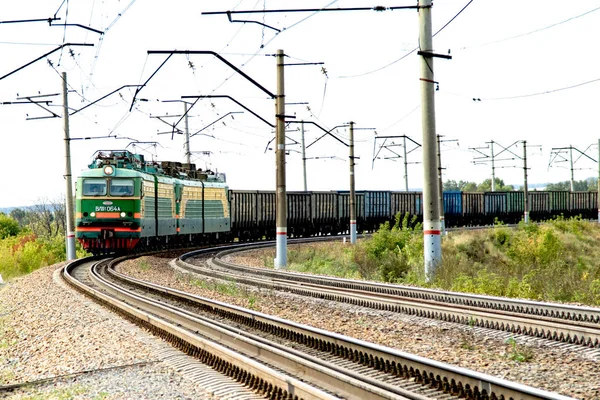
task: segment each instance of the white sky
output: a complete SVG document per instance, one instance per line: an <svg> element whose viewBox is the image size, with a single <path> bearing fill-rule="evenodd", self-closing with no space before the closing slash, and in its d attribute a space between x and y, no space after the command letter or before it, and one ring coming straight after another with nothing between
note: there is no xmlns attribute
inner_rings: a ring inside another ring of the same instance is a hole
<svg viewBox="0 0 600 400"><path fill-rule="evenodd" d="M394 63L417 46L418 18L415 10L296 13L235 15L233 19L260 21L283 30L280 34L256 24L230 23L225 15L200 15L204 11L415 5L411 2L338 0L282 1L156 1L80 0L61 5L62 0L15 1L3 9L1 21L52 17L56 13L65 22L85 25L106 32L103 36L78 27L49 27L47 23L0 24L0 77L64 43L92 43L95 47L73 47L74 58L66 48L47 57L55 66L51 68L45 58L0 81L0 102L16 101L17 96L61 93L60 72L67 71L71 92L68 105L76 110L121 86L144 83L167 56L146 54L148 50L208 50L217 52L275 94L276 85L275 50L284 49L287 63L324 62L325 76L319 66L289 66L285 72L286 102L309 102L311 113L302 105L286 106L286 114L313 121L328 129L352 121L356 121L356 189L403 190L403 161L378 159L373 165L374 131L360 128L376 128L377 135L406 135L422 144L418 56L414 53ZM599 79L600 1L565 2L557 1L474 0L460 15L433 39L436 52L452 54L453 60L435 59L437 132L450 141L443 146L444 179L482 181L491 176L491 165L473 165L477 155L468 148L483 147L492 140L505 147L524 139L529 143L529 183L560 182L570 178L568 163L549 164L551 148L571 145L597 159L600 81L543 95L529 96ZM207 55L174 55L139 94L133 113L128 112L135 90L126 88L70 118L72 138L111 135L161 143L150 151L160 160L184 161L183 135L157 134L172 129L152 116L181 114L183 103L162 103L189 95L229 95L274 124L274 101L214 57ZM53 199L65 192L63 119L25 120L50 114L32 105L0 105L0 168L1 174L0 207L32 205L42 197ZM226 117L190 140L192 151L211 151L211 156L194 154L196 164L226 173L231 188L275 190L274 152L264 150L274 135L272 128L247 112ZM348 190L348 149L331 138L325 138L307 150L308 164L308 190ZM243 110L228 99L208 99L198 102L190 113L190 132L195 132L228 113ZM131 140L99 139L72 142L72 170L75 177L86 167L96 149L124 149ZM434 33L470 2L466 0L435 1L432 11ZM294 145L287 161L287 190L303 189L300 146ZM507 183L519 185L523 182L522 160L498 161L496 175ZM410 188L421 188L423 171L420 149L408 155ZM577 180L597 175L597 164L582 157L575 165ZM323 132L307 125L305 142L312 143ZM300 142L299 124L292 124L288 136ZM61 115L61 96L54 96L51 110ZM347 142L348 132L344 127L335 133ZM521 145L510 148L521 156ZM393 155L383 149L379 156ZM131 151L148 147L140 144Z"/></svg>

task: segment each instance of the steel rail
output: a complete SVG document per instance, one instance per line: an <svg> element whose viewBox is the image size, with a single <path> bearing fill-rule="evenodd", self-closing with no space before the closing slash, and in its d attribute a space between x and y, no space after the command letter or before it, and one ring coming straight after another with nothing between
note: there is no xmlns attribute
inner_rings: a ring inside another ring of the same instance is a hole
<svg viewBox="0 0 600 400"><path fill-rule="evenodd" d="M490 309L542 316L554 318L585 322L596 324L600 329L600 308L524 300L446 291L440 290L374 282L356 280L301 273L279 271L240 265L224 261L223 257L240 251L240 249L230 248L221 251L214 257L220 265L234 270L297 281L373 292L383 294L462 305L473 307ZM195 251L180 256L181 261L195 256ZM262 243L255 248L262 248L268 246ZM246 248L245 251L253 248Z"/></svg>
<svg viewBox="0 0 600 400"><path fill-rule="evenodd" d="M288 281L278 278L272 278L266 279L254 277L245 277L238 274L227 272L219 268L204 267L188 263L178 259L177 264L186 270L220 279L229 279L241 283L276 290L285 291L305 296L314 297L387 311L397 312L422 317L515 333L559 341L584 345L590 347L600 347L600 327L596 327L589 324L569 325L568 321L522 315L516 313L491 310L468 306L457 305L440 302L382 295L372 292L307 283ZM218 267L220 263L217 259L210 259L208 265L214 264Z"/></svg>
<svg viewBox="0 0 600 400"><path fill-rule="evenodd" d="M316 291L317 297L326 290L333 290L327 294L331 300L343 301L375 308L402 312L425 317L495 329L592 347L600 347L600 309L596 308L537 302L488 296L476 295L388 284L272 270L239 265L221 260L225 256L234 253L237 249L230 247L218 253L213 262L222 268L271 278L271 287L277 282L281 282L281 290L287 290L283 286L285 281L295 281L301 284L297 287L288 289L298 293L299 287L306 289L303 294L315 296L315 291L307 290L312 286ZM455 314L444 312L431 314L431 310L419 309L421 304L444 305L464 312ZM380 301L371 299L353 300L347 296L337 297L335 288L344 293L354 292L369 297L369 292ZM188 268L184 261L201 253L191 252L181 256L182 268ZM252 282L247 280L248 284L270 285L263 282ZM479 312L480 319L473 319L475 312ZM408 304L416 305L417 307L402 308ZM249 279L230 276L231 279ZM265 247L265 244L260 244L257 248ZM401 299L408 302L400 304Z"/></svg>
<svg viewBox="0 0 600 400"><path fill-rule="evenodd" d="M108 302L120 309L132 313L131 307L138 312L135 317L155 326L171 335L177 336L190 345L215 355L233 368L242 368L264 385L279 387L279 392L287 393L289 398L321 399L338 398L337 394L350 399L411 399L424 400L424 397L407 392L408 397L402 396L402 390L391 386L388 390L371 386L365 376L351 377L342 372L334 371L309 359L297 352L290 355L289 349L269 343L261 343L249 337L241 330L232 331L219 326L212 321L199 318L184 310L128 292L106 280L98 271L99 263L92 268L90 279L110 295L103 293L94 293L94 297L101 296L103 302ZM266 363L288 371L302 378L321 386L337 395L333 395L254 361L257 357ZM238 356L232 349L247 355ZM280 379L273 379L272 374Z"/></svg>
<svg viewBox="0 0 600 400"><path fill-rule="evenodd" d="M239 354L215 342L202 337L189 330L170 322L166 321L154 314L137 308L143 306L143 301L134 297L130 297L131 304L115 298L85 284L74 278L71 274L72 269L82 264L78 260L63 268L62 276L67 282L78 290L136 321L164 337L181 349L197 357L215 369L245 383L250 387L273 398L292 398L297 397L307 399L332 399L336 397L296 379L289 377L250 358ZM160 307L154 304L153 311L161 313ZM93 273L91 279L97 280L97 274ZM106 290L110 291L115 290L109 286ZM103 284L100 280L96 284Z"/></svg>
<svg viewBox="0 0 600 400"><path fill-rule="evenodd" d="M348 359L356 358L361 364L385 371L398 370L401 376L405 376L438 388L469 398L507 398L522 399L531 398L566 399L567 397L490 376L466 369L439 362L371 343L278 318L221 302L197 296L130 277L111 270L110 274L146 290L153 290L183 301L191 302L241 323L265 329L266 326L274 327L269 331L282 332L291 340L302 340L314 343L319 347L327 350L334 354L344 355ZM212 250L203 250L206 254Z"/></svg>

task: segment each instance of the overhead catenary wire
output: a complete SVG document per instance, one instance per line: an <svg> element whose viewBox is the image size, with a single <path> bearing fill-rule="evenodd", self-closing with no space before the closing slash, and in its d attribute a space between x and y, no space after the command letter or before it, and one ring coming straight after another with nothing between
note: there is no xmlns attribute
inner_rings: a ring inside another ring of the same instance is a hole
<svg viewBox="0 0 600 400"><path fill-rule="evenodd" d="M484 46L503 42L527 36L550 29L582 17L590 14L599 10L600 10L600 6L577 15L550 25L539 28L528 32L515 35L509 37L488 42L477 45L467 46L459 48L462 50Z"/></svg>
<svg viewBox="0 0 600 400"><path fill-rule="evenodd" d="M347 75L337 76L333 78L342 79L357 78L376 73L386 69L408 57L410 55L416 52L420 48L417 46L399 58L383 66L373 70L366 72L358 74L352 75ZM461 10L432 35L434 37L438 34L444 29L460 15L474 0L470 0Z"/></svg>

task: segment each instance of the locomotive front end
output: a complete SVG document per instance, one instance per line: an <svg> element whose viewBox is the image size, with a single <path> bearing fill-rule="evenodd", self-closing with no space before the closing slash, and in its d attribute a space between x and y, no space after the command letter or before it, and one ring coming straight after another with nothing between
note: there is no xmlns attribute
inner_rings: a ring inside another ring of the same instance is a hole
<svg viewBox="0 0 600 400"><path fill-rule="evenodd" d="M95 254L110 252L123 252L133 249L140 240L141 232L140 217L141 179L136 171L123 168L118 168L114 165L108 164L87 171L77 180L76 211L76 237L85 249Z"/></svg>

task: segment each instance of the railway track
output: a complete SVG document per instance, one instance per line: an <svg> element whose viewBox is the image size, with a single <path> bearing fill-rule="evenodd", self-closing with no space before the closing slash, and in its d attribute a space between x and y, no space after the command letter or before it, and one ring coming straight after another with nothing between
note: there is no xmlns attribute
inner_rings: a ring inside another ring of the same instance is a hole
<svg viewBox="0 0 600 400"><path fill-rule="evenodd" d="M399 398L421 399L430 398L448 399L460 397L475 399L499 398L530 399L568 399L565 397L391 349L262 314L253 311L195 296L128 277L113 270L115 260L96 260L92 262L74 262L64 269L63 276L69 283L167 339L179 348L240 381L269 398L352 398L356 399Z"/></svg>
<svg viewBox="0 0 600 400"><path fill-rule="evenodd" d="M388 284L328 277L244 266L225 261L225 257L241 250L265 247L267 243L254 246L230 246L220 251L206 262L197 264L189 262L206 252L191 252L180 257L176 262L178 266L189 271L217 278L233 280L241 283L308 296L342 302L382 310L395 312L467 325L583 346L596 350L600 355L600 309L595 308L556 304L451 292Z"/></svg>

